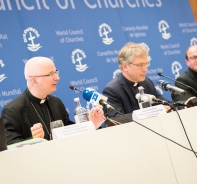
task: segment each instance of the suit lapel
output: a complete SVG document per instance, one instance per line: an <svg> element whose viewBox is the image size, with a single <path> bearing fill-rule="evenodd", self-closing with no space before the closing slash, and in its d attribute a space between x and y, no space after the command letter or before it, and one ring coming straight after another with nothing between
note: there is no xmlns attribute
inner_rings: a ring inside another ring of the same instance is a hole
<svg viewBox="0 0 197 184"><path fill-rule="evenodd" d="M124 78L122 74L120 74L119 77L120 84L121 84L123 88L130 98L131 99L133 99L133 96L131 94L131 88L130 90L129 86Z"/></svg>
<svg viewBox="0 0 197 184"><path fill-rule="evenodd" d="M121 84L126 93L129 97L130 99L130 103L133 109L134 110L139 108L137 101L134 94L132 92L129 86L124 78L122 74L120 74L119 77L120 84Z"/></svg>
<svg viewBox="0 0 197 184"><path fill-rule="evenodd" d="M61 117L61 112L60 112L56 109L61 109L59 108L58 107L58 103L57 102L53 100L51 96L46 97L48 98L47 101L48 105L52 118L53 121L56 120Z"/></svg>
<svg viewBox="0 0 197 184"><path fill-rule="evenodd" d="M187 73L191 81L192 85L190 86L193 86L194 89L197 89L196 77L195 76L189 68L187 71Z"/></svg>

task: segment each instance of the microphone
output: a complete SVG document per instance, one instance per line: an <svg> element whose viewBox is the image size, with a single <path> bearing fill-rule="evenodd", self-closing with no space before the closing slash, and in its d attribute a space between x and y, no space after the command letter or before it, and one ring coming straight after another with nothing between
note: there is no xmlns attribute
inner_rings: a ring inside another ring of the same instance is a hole
<svg viewBox="0 0 197 184"><path fill-rule="evenodd" d="M157 99L154 95L148 94L144 94L147 95L149 97L151 104L156 103L154 102L159 103L160 103L164 105L168 104L169 103L163 100L159 99ZM135 96L137 100L139 99L140 95L140 93L137 93Z"/></svg>
<svg viewBox="0 0 197 184"><path fill-rule="evenodd" d="M114 107L111 106L107 101L108 98L107 97L100 94L93 89L89 88L85 88L87 89L83 90L82 95L83 93L83 98L87 101L88 101L92 104L97 107L101 107L105 106L106 108L113 109L114 111Z"/></svg>
<svg viewBox="0 0 197 184"><path fill-rule="evenodd" d="M91 101L90 100L92 96L95 91L95 90L91 88L87 88L83 90L82 93L83 98L87 101Z"/></svg>
<svg viewBox="0 0 197 184"><path fill-rule="evenodd" d="M78 92L82 92L82 95L84 99L92 104L97 107L101 107L102 108L103 106L107 106L105 107L108 108L115 110L115 108L110 105L107 101L108 98L100 94L93 89L91 88L87 88L82 91L78 89L74 86L70 85L72 86L69 86L70 89L80 91Z"/></svg>
<svg viewBox="0 0 197 184"><path fill-rule="evenodd" d="M167 91L171 91L172 93L176 93L181 95L185 95L186 93L186 91L180 88L173 86L168 82L164 80L160 80L157 82L157 86L163 90Z"/></svg>
<svg viewBox="0 0 197 184"><path fill-rule="evenodd" d="M192 90L197 94L197 91L193 88L192 87L185 84L181 82L175 80L169 77L164 75L160 72L158 72L158 75L169 79L173 81L186 87L191 89Z"/></svg>
<svg viewBox="0 0 197 184"><path fill-rule="evenodd" d="M81 92L82 92L82 91L78 89L74 86L70 85L72 86L69 86L70 89L75 90Z"/></svg>

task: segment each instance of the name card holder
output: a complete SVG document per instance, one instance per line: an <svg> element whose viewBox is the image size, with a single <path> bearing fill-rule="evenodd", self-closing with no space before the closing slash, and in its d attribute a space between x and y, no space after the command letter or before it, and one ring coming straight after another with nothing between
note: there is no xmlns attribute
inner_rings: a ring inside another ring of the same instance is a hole
<svg viewBox="0 0 197 184"><path fill-rule="evenodd" d="M66 126L61 127L52 129L52 134L53 140L55 139L59 139L67 137L76 135L92 131L96 130L94 125L91 121L87 121L87 122L80 123Z"/></svg>
<svg viewBox="0 0 197 184"><path fill-rule="evenodd" d="M166 112L166 111L163 105L158 105L150 107L149 107L133 111L132 117L135 121L144 119L153 117L163 114L167 113Z"/></svg>

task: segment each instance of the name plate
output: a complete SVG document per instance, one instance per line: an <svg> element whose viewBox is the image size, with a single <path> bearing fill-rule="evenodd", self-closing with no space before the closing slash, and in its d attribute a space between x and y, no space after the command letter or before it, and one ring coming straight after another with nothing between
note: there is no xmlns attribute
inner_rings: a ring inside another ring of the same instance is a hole
<svg viewBox="0 0 197 184"><path fill-rule="evenodd" d="M91 131L96 130L94 125L91 121L87 121L87 122L80 123L66 126L61 127L52 129L52 135L53 139L59 139L64 138L70 136L81 134L86 132L90 132Z"/></svg>
<svg viewBox="0 0 197 184"><path fill-rule="evenodd" d="M135 120L135 121L144 119L153 117L157 116L161 114L165 114L166 112L166 111L163 105L158 105L150 107L149 107L133 111L132 118L133 116L133 120Z"/></svg>

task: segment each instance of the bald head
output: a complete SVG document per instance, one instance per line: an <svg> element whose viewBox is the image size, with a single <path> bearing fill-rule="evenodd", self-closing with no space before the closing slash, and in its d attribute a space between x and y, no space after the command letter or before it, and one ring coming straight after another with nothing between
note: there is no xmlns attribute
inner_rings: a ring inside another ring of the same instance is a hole
<svg viewBox="0 0 197 184"><path fill-rule="evenodd" d="M50 59L46 57L34 57L30 59L26 62L26 63L24 71L24 74L27 81L27 86L32 95L40 99L45 99L47 95L51 94L52 92L56 91L56 87L58 82L60 78L58 75L57 70L53 61Z"/></svg>
<svg viewBox="0 0 197 184"><path fill-rule="evenodd" d="M54 65L53 61L50 59L46 57L42 57L40 56L38 57L34 57L28 60L25 65L24 72L25 77L27 81L31 78L28 76L34 76L41 75L43 70L46 69L44 68L50 64L53 64Z"/></svg>

